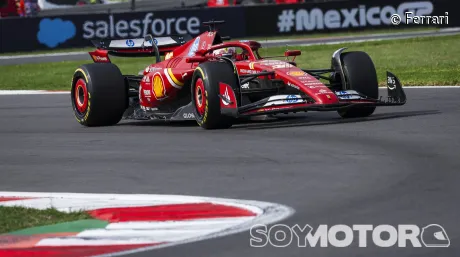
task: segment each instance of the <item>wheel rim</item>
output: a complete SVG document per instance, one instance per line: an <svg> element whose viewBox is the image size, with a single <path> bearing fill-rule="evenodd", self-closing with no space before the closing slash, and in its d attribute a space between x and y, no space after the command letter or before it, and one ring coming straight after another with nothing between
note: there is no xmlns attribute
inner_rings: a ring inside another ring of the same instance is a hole
<svg viewBox="0 0 460 257"><path fill-rule="evenodd" d="M195 104L197 111L200 116L203 116L205 112L205 105L206 99L204 83L202 79L200 78L199 77L195 84Z"/></svg>
<svg viewBox="0 0 460 257"><path fill-rule="evenodd" d="M86 82L82 79L80 78L77 82L75 86L74 99L76 108L80 115L86 112L88 105L88 96Z"/></svg>

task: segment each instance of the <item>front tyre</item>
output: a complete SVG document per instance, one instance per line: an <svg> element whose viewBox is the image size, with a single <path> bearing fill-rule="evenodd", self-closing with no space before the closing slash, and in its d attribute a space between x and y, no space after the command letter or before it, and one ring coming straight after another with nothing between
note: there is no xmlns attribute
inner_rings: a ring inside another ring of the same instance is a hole
<svg viewBox="0 0 460 257"><path fill-rule="evenodd" d="M378 99L378 81L375 67L369 55L364 52L346 52L341 55L341 60L343 65L344 75L348 83L348 90L354 90L371 98ZM339 115L344 118L366 117L372 115L376 108L375 106L373 107L352 107L343 109L338 111Z"/></svg>
<svg viewBox="0 0 460 257"><path fill-rule="evenodd" d="M207 62L199 65L194 72L192 80L191 93L195 114L195 118L199 126L205 129L221 129L230 128L233 124L235 118L221 114L221 99L219 95L219 83L221 82L231 86L234 92L238 92L239 86L238 80L233 68L229 63L223 62Z"/></svg>
<svg viewBox="0 0 460 257"><path fill-rule="evenodd" d="M126 108L128 96L124 78L117 66L113 64L99 63L81 65L75 72L73 76L71 91L71 100L74 113L77 121L81 124L88 127L97 126L108 126L117 124L121 119Z"/></svg>

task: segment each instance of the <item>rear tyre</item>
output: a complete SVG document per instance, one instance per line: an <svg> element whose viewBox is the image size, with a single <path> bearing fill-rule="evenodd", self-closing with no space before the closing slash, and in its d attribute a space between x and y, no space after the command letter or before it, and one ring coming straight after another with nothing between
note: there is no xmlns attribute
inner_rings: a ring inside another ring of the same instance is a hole
<svg viewBox="0 0 460 257"><path fill-rule="evenodd" d="M113 64L98 63L86 64L81 66L75 71L72 82L71 93L71 101L75 116L78 122L83 125L88 127L97 126L108 126L117 124L121 119L124 112L126 110L128 98L127 89L124 78L117 66Z"/></svg>
<svg viewBox="0 0 460 257"><path fill-rule="evenodd" d="M221 129L230 128L233 124L235 118L221 114L221 109L219 93L219 82L225 83L231 86L234 91L238 93L239 83L232 67L229 63L223 62L207 62L199 65L193 75L191 87L192 105L193 103L195 114L195 118L199 126L205 129Z"/></svg>
<svg viewBox="0 0 460 257"><path fill-rule="evenodd" d="M378 81L375 67L369 55L364 52L346 52L341 55L341 60L343 65L344 75L348 83L348 90L354 90L371 98L378 99ZM375 106L373 107L352 107L339 110L338 112L341 117L345 118L366 117L372 115L376 108Z"/></svg>

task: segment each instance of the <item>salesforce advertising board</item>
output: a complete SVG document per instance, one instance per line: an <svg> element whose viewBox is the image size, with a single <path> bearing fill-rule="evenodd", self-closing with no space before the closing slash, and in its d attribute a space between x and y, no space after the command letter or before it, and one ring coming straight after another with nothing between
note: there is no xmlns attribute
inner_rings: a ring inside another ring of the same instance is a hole
<svg viewBox="0 0 460 257"><path fill-rule="evenodd" d="M192 10L183 10L148 12L122 13L118 14L76 15L23 19L16 19L0 20L3 32L10 37L1 39L1 47L0 52L25 51L35 50L92 46L90 40L109 38L138 38L150 34L154 36L161 36L173 34L190 34L194 37L209 28L202 25L202 21L226 19L228 23L218 26L223 36L240 37L245 36L244 14L241 9L229 8L217 13L212 9ZM21 32L17 33L17 28L21 28Z"/></svg>
<svg viewBox="0 0 460 257"><path fill-rule="evenodd" d="M112 14L104 19L87 20L82 24L83 33L82 37L86 39L103 38L128 38L144 37L148 34L151 34L155 36L161 36L173 34L190 34L194 35L199 34L202 28L201 19L196 16L192 16L186 17L184 16L161 18L154 17L154 13L146 13L142 18L142 16L137 19L132 19L128 20L123 17L118 18Z"/></svg>
<svg viewBox="0 0 460 257"><path fill-rule="evenodd" d="M381 1L375 0L373 1L357 1L333 2L318 4L303 4L286 6L283 8L276 8L268 7L258 10L252 7L247 13L247 17L253 16L257 19L263 19L263 17L271 17L264 20L265 27L253 25L248 26L247 32L251 34L262 35L299 34L315 32L321 32L347 30L358 30L387 27L395 27L391 21L392 15L398 14L403 18L406 12L410 12L414 15L419 16L424 16L440 14L449 11L447 1ZM420 24L408 24L402 23L398 26L420 26Z"/></svg>

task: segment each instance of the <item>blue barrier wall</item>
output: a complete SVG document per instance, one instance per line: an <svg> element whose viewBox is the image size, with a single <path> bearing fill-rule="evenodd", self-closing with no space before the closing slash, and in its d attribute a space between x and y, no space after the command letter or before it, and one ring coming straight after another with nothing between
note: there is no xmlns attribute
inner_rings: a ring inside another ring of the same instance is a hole
<svg viewBox="0 0 460 257"><path fill-rule="evenodd" d="M451 26L460 25L458 7L460 4L453 0L433 0L423 1L401 0L370 0L362 1L352 0L350 1L333 1L321 3L311 3L277 6L278 7L270 6L248 7L245 11L246 19L246 31L248 35L259 36L284 35L300 34L305 35L313 33L323 33L345 31L352 31L368 29L389 28L420 27L426 26L437 27L436 25L431 24L410 24L400 23L397 27L391 23L391 15L398 14L403 18L405 12L413 12L413 15L443 15L450 10L449 25Z"/></svg>
<svg viewBox="0 0 460 257"><path fill-rule="evenodd" d="M415 1L393 0L381 1L375 0L365 1L341 1L310 4L280 5L182 10L161 11L153 12L134 12L117 14L79 15L72 15L53 17L0 19L0 52L30 51L91 46L90 40L98 38L129 38L142 37L146 34L157 36L186 33L196 35L208 29L201 23L212 19L219 20L225 20L227 23L218 27L222 35L234 37L279 36L296 34L305 35L313 33L322 33L380 28L396 28L390 21L390 14L411 11L419 15L444 15L449 12L448 26L460 26L460 16L456 12L460 4L456 1L444 0ZM402 24L396 27L408 27L435 26L432 24Z"/></svg>

